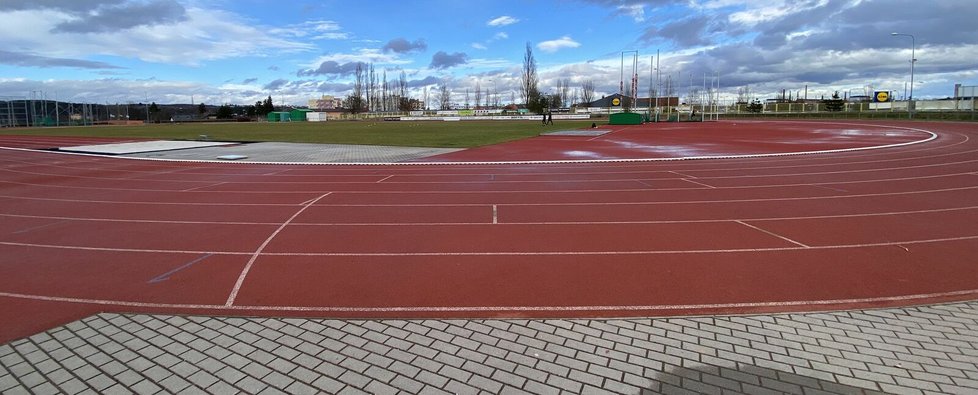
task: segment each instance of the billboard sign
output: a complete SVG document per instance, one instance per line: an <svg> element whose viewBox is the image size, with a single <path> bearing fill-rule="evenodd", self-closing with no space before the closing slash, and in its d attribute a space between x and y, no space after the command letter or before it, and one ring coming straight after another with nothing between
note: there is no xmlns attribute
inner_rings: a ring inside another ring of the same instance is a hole
<svg viewBox="0 0 978 395"><path fill-rule="evenodd" d="M890 92L886 91L875 91L873 97L873 102L882 103L890 102L891 101L891 97Z"/></svg>

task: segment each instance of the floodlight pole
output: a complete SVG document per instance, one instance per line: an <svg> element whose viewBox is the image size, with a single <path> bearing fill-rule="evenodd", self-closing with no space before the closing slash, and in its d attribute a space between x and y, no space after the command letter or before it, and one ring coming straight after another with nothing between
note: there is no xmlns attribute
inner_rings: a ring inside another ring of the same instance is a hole
<svg viewBox="0 0 978 395"><path fill-rule="evenodd" d="M913 95L914 73L914 65L916 61L915 54L915 37L911 34L899 33L895 32L890 34L893 36L909 36L912 41L912 47L910 71L910 84L908 106L908 116L911 120L913 117Z"/></svg>
<svg viewBox="0 0 978 395"><path fill-rule="evenodd" d="M633 60L633 68L632 70L633 74L632 81L633 85L637 84L637 62L638 50L631 50L629 51L622 51L621 54L620 79L620 89L619 93L620 97L620 100L624 101L623 93L624 91L624 55L627 53L633 53L635 58ZM634 91L638 88L633 86L632 89Z"/></svg>

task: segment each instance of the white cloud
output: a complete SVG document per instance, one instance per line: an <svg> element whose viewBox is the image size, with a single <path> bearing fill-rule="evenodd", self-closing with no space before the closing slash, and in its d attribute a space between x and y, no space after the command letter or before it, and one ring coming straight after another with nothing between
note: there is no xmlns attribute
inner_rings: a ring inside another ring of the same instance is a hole
<svg viewBox="0 0 978 395"><path fill-rule="evenodd" d="M623 13L632 17L635 22L644 22L645 20L644 5L640 4L635 4L631 5L622 5L617 8Z"/></svg>
<svg viewBox="0 0 978 395"><path fill-rule="evenodd" d="M336 53L320 56L313 60L309 63L301 65L304 68L314 68L318 67L324 62L335 62L339 64L344 64L354 62L372 63L381 64L410 64L410 60L401 59L397 53L385 52L380 49L362 49L353 53Z"/></svg>
<svg viewBox="0 0 978 395"><path fill-rule="evenodd" d="M123 35L117 32L79 34L60 34L56 28L63 22L72 20L72 16L62 12L51 10L0 12L0 18L5 21L0 27L0 48L30 48L32 52L42 56L86 59L97 55L139 59L150 62L189 65L198 65L206 61L246 56L264 56L276 53L302 52L314 49L311 44L294 40L294 36L285 34L279 36L267 34L268 28L243 21L237 14L216 10L189 8L186 19L175 23L137 26L127 30Z"/></svg>
<svg viewBox="0 0 978 395"><path fill-rule="evenodd" d="M487 25L495 27L502 26L510 25L519 22L519 19L509 16L501 16L491 20L487 22Z"/></svg>
<svg viewBox="0 0 978 395"><path fill-rule="evenodd" d="M318 21L308 21L300 24L279 28L270 29L269 33L275 35L279 35L310 40L333 40L350 39L350 34L342 31L341 27L337 22L320 20Z"/></svg>
<svg viewBox="0 0 978 395"><path fill-rule="evenodd" d="M565 48L575 48L580 47L581 44L575 41L568 36L564 36L560 38L555 40L543 41L536 46L541 50L545 52L552 53Z"/></svg>
<svg viewBox="0 0 978 395"><path fill-rule="evenodd" d="M488 48L488 47L480 43L472 43L471 46L472 48L480 50L487 50Z"/></svg>
<svg viewBox="0 0 978 395"><path fill-rule="evenodd" d="M508 39L509 37L509 35L507 33L503 32L499 32L495 34L492 39L493 41L497 40L501 40Z"/></svg>

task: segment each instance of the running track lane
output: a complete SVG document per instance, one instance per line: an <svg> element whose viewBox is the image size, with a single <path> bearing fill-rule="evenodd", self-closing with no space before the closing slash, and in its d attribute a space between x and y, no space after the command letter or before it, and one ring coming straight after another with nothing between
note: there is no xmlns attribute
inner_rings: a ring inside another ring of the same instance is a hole
<svg viewBox="0 0 978 395"><path fill-rule="evenodd" d="M808 142L793 140L791 152L900 143L929 136L903 128L910 126L938 134L932 142L892 148L820 154L688 161L467 165L317 166L152 162L18 150L0 150L0 343L99 311L126 311L362 317L530 317L629 316L795 311L899 305L974 298L978 291L978 135L975 125L951 123L899 123L892 126L794 122L720 124L670 125L665 136L646 130L626 128L576 145L611 158L641 158L657 145L697 147L696 155L769 152L785 147L769 139L800 133ZM569 141L543 137L524 142L526 159L560 160ZM724 142L710 152L701 147L710 138ZM17 144L41 147L53 144L40 139ZM469 152L480 161L487 150Z"/></svg>

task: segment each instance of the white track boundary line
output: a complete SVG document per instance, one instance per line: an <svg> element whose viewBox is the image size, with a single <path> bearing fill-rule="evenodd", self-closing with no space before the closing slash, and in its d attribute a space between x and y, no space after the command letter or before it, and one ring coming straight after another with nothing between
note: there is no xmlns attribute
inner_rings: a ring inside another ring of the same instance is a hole
<svg viewBox="0 0 978 395"><path fill-rule="evenodd" d="M99 247L86 247L0 241L0 245L19 247L112 252L153 253L230 255L258 257L256 255L275 257L454 257L477 256L579 256L648 255L707 254L717 254L755 252L807 251L867 248L963 241L978 240L978 235L942 238L896 241L888 242L800 247L775 247L686 250L639 250L617 251L545 251L523 252L515 251L481 252L476 251L464 252L304 252L285 252L265 253L226 251L200 251L178 250L140 249Z"/></svg>
<svg viewBox="0 0 978 395"><path fill-rule="evenodd" d="M422 313L455 312L497 312L508 311L523 312L528 311L545 312L596 311L684 311L709 309L716 310L720 309L823 306L893 302L909 302L939 298L974 296L978 295L978 289L866 298L814 300L701 304L641 305L631 305L523 306L426 306L356 307L338 306L334 307L318 306L252 306L238 305L159 303L51 296L6 292L0 292L0 297L42 301L126 307L164 309L211 310L286 312L359 313L384 313L399 312Z"/></svg>
<svg viewBox="0 0 978 395"><path fill-rule="evenodd" d="M712 189L717 189L717 187L703 183L699 182L689 179L684 178L680 180L687 182L706 187Z"/></svg>
<svg viewBox="0 0 978 395"><path fill-rule="evenodd" d="M150 223L200 225L233 225L256 226L278 226L279 222L217 221L182 221L168 220L134 219L91 218L13 214L0 213L0 217L95 222ZM873 213L807 216L738 218L734 220L755 222L760 221L774 221L872 217L964 211L978 209L978 205L958 207ZM606 221L544 221L508 222L509 225L613 225L636 224L676 224L699 223L715 223L728 222L732 219L666 220ZM485 225L483 222L362 222L329 223L306 222L291 225L296 226L430 226L463 225ZM466 204L460 205L446 204L432 207L483 207L483 204ZM521 204L505 204L503 206L517 207Z"/></svg>
<svg viewBox="0 0 978 395"><path fill-rule="evenodd" d="M757 174L729 176L683 177L679 179L699 179L703 180L728 179L775 178L863 173L880 172L889 172L912 169L919 169L978 163L978 159L973 159L954 162L944 162L913 166L813 172L796 173ZM297 185L331 185L335 184L352 185L366 185L379 183L395 176L391 175L379 181L226 181L222 184L242 184ZM552 180L521 180L495 181L502 184L539 184L572 183L627 182L637 179L625 176L621 178ZM6 169L0 169L0 171L38 176L50 176L76 179L114 181L131 180L127 178L117 178L86 176L66 175L53 173L31 172ZM474 180L470 181L409 181L393 182L397 184L425 185L432 184L483 184L485 180ZM142 179L133 181L171 183L193 183L202 181L182 180L161 180ZM140 190L153 191L187 191L187 189L131 189L136 191ZM590 175L597 174L630 174L646 172L610 172L606 173L581 173ZM119 189L79 186L73 188L104 189ZM459 175L445 174L443 176L470 176L474 174L463 174ZM709 171L732 171L732 169L713 169ZM654 180L672 180L676 178L659 178ZM343 176L363 178L367 175ZM196 186L196 188L208 187L213 185ZM776 168L760 168L763 170ZM11 181L3 181L10 183L18 183ZM566 173L575 175L578 173Z"/></svg>
<svg viewBox="0 0 978 395"><path fill-rule="evenodd" d="M547 193L545 194L562 193L623 192L635 192L648 191L648 188L630 188L626 189L578 189L556 190L500 190L478 191L455 191L434 189L421 191L384 191L354 190L340 191L335 193L380 195L387 194L453 194L458 195L475 194L521 193L526 194ZM771 188L849 184L861 184L896 181L903 181L975 175L975 172L966 172L913 177L884 178L850 181L830 181L819 183L772 184L752 185L742 185L714 187L714 189L746 189ZM133 204L153 204L224 205L225 203L168 202L97 200L63 199L22 196L4 195L0 198L5 198L31 200L53 200L51 201ZM249 191L194 191L198 193L243 194L279 195L316 193L308 190L280 191ZM167 193L182 191L167 189L101 188L77 186L56 186L63 189L86 189L100 191L157 192ZM39 187L52 187L48 185L0 180L0 184L8 184ZM228 203L233 205L250 206L285 205L293 205L289 203ZM656 191L687 191L691 188L657 188ZM652 187L641 180L632 179L616 181L635 181Z"/></svg>
<svg viewBox="0 0 978 395"><path fill-rule="evenodd" d="M740 220L736 220L735 222L745 226L762 232L771 236L773 236L783 240L802 247L807 249L812 247L805 244L784 236L775 233L755 226L747 223Z"/></svg>
<svg viewBox="0 0 978 395"><path fill-rule="evenodd" d="M278 227L258 248L252 255L240 274L226 302L225 306L232 306L251 268L262 252L271 241L287 226L297 217L308 208L313 205L321 199L329 195L331 193L326 193L306 203L287 220Z"/></svg>
<svg viewBox="0 0 978 395"><path fill-rule="evenodd" d="M900 147L929 142L938 138L936 133L921 129L886 125L887 128L915 131L930 134L929 138L906 142L876 146L827 150L803 151L796 152L736 155L714 155L662 158L633 158L611 159L567 160L492 161L446 162L289 162L263 161L236 161L232 162L216 160L193 160L162 158L151 158L111 156L61 151L42 151L31 149L4 147L0 147L1 150L83 156L118 159L123 160L134 160L166 162L239 164L304 165L348 166L352 165L367 166L441 166L464 165L521 165L544 164L599 163L656 162L664 162L694 160L760 158L850 152L873 150ZM885 127L881 125L864 124L854 124L865 127ZM848 125L852 124L823 122L818 124Z"/></svg>

